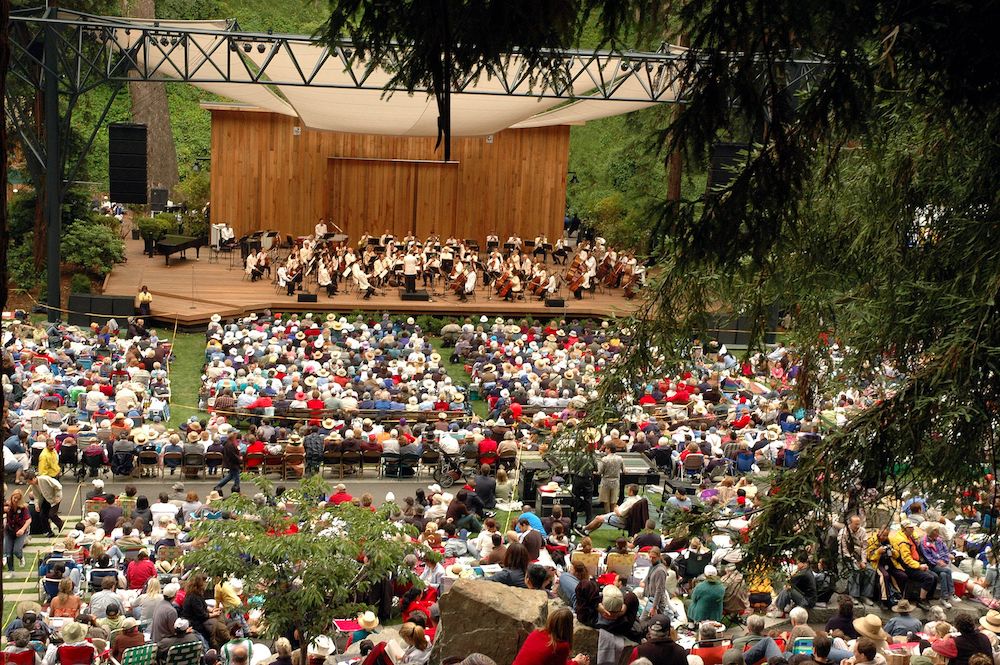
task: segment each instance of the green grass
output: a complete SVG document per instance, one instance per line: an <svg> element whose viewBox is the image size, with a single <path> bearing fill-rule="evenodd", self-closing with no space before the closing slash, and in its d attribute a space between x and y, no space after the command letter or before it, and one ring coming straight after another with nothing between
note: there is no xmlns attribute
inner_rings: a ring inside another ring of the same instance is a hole
<svg viewBox="0 0 1000 665"><path fill-rule="evenodd" d="M439 337L432 337L430 340L431 345L440 355L442 359L441 363L445 370L456 385L467 387L471 381L471 377L466 371L463 363L452 363L450 359L452 350L443 346L442 341ZM486 418L488 414L486 401L479 399L475 400L470 400L470 405L474 414L482 418Z"/></svg>
<svg viewBox="0 0 1000 665"><path fill-rule="evenodd" d="M171 393L171 415L169 426L176 427L193 415L204 416L205 412L192 407L197 407L201 382L202 368L204 363L205 335L198 333L178 333L173 340L174 361L170 369Z"/></svg>

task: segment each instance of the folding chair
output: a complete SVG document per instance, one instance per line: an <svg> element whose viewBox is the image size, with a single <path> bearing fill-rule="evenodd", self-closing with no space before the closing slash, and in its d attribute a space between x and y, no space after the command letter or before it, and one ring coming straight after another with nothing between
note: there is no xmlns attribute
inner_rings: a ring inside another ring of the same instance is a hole
<svg viewBox="0 0 1000 665"><path fill-rule="evenodd" d="M701 641L692 648L688 654L700 657L703 661L705 665L721 665L724 653L732 647L732 642L728 639L718 639Z"/></svg>
<svg viewBox="0 0 1000 665"><path fill-rule="evenodd" d="M154 662L157 648L156 643L151 643L128 648L123 652L121 662L117 661L113 657L109 657L109 662L115 665L150 665Z"/></svg>
<svg viewBox="0 0 1000 665"><path fill-rule="evenodd" d="M69 645L62 645L57 648L57 661L62 665L92 665L96 660L96 653L94 647L90 645L81 645L77 646Z"/></svg>
<svg viewBox="0 0 1000 665"><path fill-rule="evenodd" d="M167 650L163 665L199 665L202 656L203 646L200 640L174 645Z"/></svg>

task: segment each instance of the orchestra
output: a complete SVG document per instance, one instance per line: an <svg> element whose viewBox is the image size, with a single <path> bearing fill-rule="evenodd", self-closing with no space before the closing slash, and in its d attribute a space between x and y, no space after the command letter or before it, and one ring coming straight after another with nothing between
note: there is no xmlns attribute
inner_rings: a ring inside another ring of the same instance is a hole
<svg viewBox="0 0 1000 665"><path fill-rule="evenodd" d="M366 299L385 289L396 288L413 294L419 282L437 298L454 296L463 303L481 287L489 298L509 301L557 299L564 290L578 300L600 288L604 291L620 290L627 299L634 298L646 282L646 266L630 251L620 251L607 245L603 238L581 242L572 248L563 237L551 243L543 233L527 241L512 233L502 245L496 232L486 234L486 249L482 252L476 242L450 237L443 240L433 231L422 241L412 236L397 238L388 229L378 236L365 234L354 244L345 234L333 235L328 230L341 228L322 217L314 227L315 234L292 240L291 247L251 250L246 255L244 271L251 282L271 277L272 265L276 266L272 282L290 296L300 289L323 291L331 298L339 293L338 283L348 279Z"/></svg>

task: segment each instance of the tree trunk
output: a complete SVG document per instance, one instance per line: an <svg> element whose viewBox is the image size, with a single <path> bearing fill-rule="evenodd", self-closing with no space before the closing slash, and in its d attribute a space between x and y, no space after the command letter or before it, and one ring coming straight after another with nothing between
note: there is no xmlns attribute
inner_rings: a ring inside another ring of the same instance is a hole
<svg viewBox="0 0 1000 665"><path fill-rule="evenodd" d="M668 158L667 165L668 178L667 189L667 201L673 204L680 203L681 197L682 171L683 169L681 148L679 147L672 151ZM687 34L679 35L678 44L681 46L687 46L689 41ZM675 107L673 116L675 121L679 118L682 111L682 105L678 104Z"/></svg>
<svg viewBox="0 0 1000 665"><path fill-rule="evenodd" d="M154 187L173 188L179 181L177 158L166 92L165 83L140 82L129 84L132 122L147 125L147 188ZM155 18L155 0L122 0L122 12L129 17L151 19Z"/></svg>

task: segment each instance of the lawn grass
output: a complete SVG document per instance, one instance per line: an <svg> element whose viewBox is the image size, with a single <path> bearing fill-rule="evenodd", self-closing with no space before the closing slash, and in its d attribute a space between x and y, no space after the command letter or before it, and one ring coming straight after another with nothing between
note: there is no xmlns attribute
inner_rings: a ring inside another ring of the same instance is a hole
<svg viewBox="0 0 1000 665"><path fill-rule="evenodd" d="M169 426L176 427L193 415L201 417L207 415L205 411L197 409L198 395L200 390L202 370L204 363L205 335L197 333L178 333L173 339L173 350L174 360L170 366L171 400Z"/></svg>

